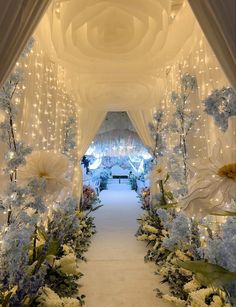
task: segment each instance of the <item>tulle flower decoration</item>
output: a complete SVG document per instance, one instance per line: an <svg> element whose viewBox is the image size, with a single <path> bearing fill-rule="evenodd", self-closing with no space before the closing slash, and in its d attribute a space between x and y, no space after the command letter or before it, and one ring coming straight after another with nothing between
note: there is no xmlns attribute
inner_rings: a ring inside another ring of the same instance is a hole
<svg viewBox="0 0 236 307"><path fill-rule="evenodd" d="M161 157L163 158L158 159L158 164L153 166L152 170L149 176L151 182L157 182L161 180L165 180L166 177L168 172L167 169L167 159L165 157Z"/></svg>
<svg viewBox="0 0 236 307"><path fill-rule="evenodd" d="M64 155L52 152L40 151L35 151L26 158L26 164L18 170L18 177L20 181L27 181L31 179L31 178L35 178L41 180L45 180L46 187L45 188L45 192L51 195L57 192L59 192L65 187L69 187L69 181L65 179L65 174L68 168L68 159Z"/></svg>
<svg viewBox="0 0 236 307"><path fill-rule="evenodd" d="M206 160L200 159L195 160L189 165L195 174L190 181L189 186L189 192L187 196L182 199L182 204L188 214L192 216L201 217L224 207L226 203L230 203L234 199L236 199L236 148L225 148L223 152L220 142L213 147L212 156Z"/></svg>
<svg viewBox="0 0 236 307"><path fill-rule="evenodd" d="M236 116L236 93L233 88L229 87L225 88L224 86L222 89L218 89L213 91L203 102L205 106L205 112L209 115L213 116L216 125L221 128L221 129L225 133L228 128L228 121L230 117L235 116Z"/></svg>

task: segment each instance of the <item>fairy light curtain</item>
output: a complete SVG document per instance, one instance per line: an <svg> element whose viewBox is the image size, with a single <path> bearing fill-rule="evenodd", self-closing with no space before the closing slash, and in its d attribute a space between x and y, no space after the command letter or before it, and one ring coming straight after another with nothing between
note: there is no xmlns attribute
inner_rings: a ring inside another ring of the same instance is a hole
<svg viewBox="0 0 236 307"><path fill-rule="evenodd" d="M153 119L153 115L156 110L162 110L165 115L165 120L164 125L166 125L170 120L174 111L174 107L171 101L171 93L174 91L179 92L181 87L180 77L185 73L189 73L196 76L198 85L196 93L190 95L190 102L189 106L191 110L199 112L199 117L192 130L190 131L188 139L188 151L191 158L206 157L211 151L216 141L220 139L224 147L229 147L231 138L231 145L236 133L236 118L232 117L229 121L229 127L226 133L217 128L212 117L208 116L204 111L203 100L215 89L220 89L223 87L228 87L229 83L224 74L212 50L203 34L197 25L193 33L196 41L193 48L190 49L189 54L183 49L170 64L165 66L158 71L158 77L165 79L165 92L160 102L155 107L148 109L144 109L130 110L128 113L140 137L145 144L151 147L153 143L148 126ZM172 148L177 141L176 136L169 134L167 142Z"/></svg>
<svg viewBox="0 0 236 307"><path fill-rule="evenodd" d="M28 40L32 34L51 0L6 0L8 1L2 0L0 2L0 35L1 39L0 50L0 84L2 85L13 68L19 56L22 51Z"/></svg>
<svg viewBox="0 0 236 307"><path fill-rule="evenodd" d="M160 72L166 79L166 94L160 104L161 107L167 116L167 122L173 114L173 105L170 100L170 95L172 91L179 91L181 86L180 81L180 77L185 73L189 73L196 76L198 84L197 90L195 94L191 94L190 103L191 110L195 110L199 113L199 117L189 135L188 142L188 148L190 157L195 158L202 157L206 157L206 152L210 153L216 141L220 139L224 146L229 146L229 138L214 124L214 119L206 114L204 110L203 100L215 89L220 89L229 86L229 83L224 74L203 33L196 28L195 35L198 42L188 56L180 53L175 63L164 68ZM236 129L236 118L232 117L230 120L230 124L227 133L233 141ZM174 139L170 137L169 141L170 145L174 143Z"/></svg>
<svg viewBox="0 0 236 307"><path fill-rule="evenodd" d="M13 97L18 110L14 128L16 132L15 136L17 140L23 140L26 144L31 146L36 150L47 150L57 152L63 152L65 147L65 125L72 116L75 120L75 128L76 130L77 110L74 98L70 90L65 87L65 80L66 76L63 67L49 59L49 58L43 51L39 43L35 41L29 55L23 59L22 56L16 64L16 69L22 71L22 82L19 83L19 93ZM71 150L68 154L70 161L68 172L68 177L72 178L74 170L74 161L76 161L77 153L75 150ZM4 156L5 150L5 146L1 142L0 165Z"/></svg>
<svg viewBox="0 0 236 307"><path fill-rule="evenodd" d="M26 142L37 150L53 150L56 152L63 152L65 135L64 134L64 127L67 121L70 116L77 117L77 111L74 98L70 91L65 86L65 72L62 66L50 60L48 56L43 51L39 43L35 41L32 49L28 57L21 59L16 64L16 68L23 70L22 94L15 98L19 110L16 125L17 136L23 138Z"/></svg>
<svg viewBox="0 0 236 307"><path fill-rule="evenodd" d="M201 0L188 0L193 11L202 29L214 51L223 69L231 84L236 91L236 73L235 75L236 67L236 4L235 0L207 0L209 1Z"/></svg>

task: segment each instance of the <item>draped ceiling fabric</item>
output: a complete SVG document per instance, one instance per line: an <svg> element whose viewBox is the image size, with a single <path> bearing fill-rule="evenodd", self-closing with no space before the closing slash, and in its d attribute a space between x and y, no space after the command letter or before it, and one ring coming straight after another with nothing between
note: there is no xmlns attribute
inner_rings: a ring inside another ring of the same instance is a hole
<svg viewBox="0 0 236 307"><path fill-rule="evenodd" d="M229 81L236 91L236 0L188 0L195 15L198 20L201 27L216 55Z"/></svg>
<svg viewBox="0 0 236 307"><path fill-rule="evenodd" d="M175 57L188 40L192 39L192 35L196 22L187 4L182 8L183 0L129 1L124 0L110 1L93 0L87 1L69 0L71 1L54 0L39 26L36 34L48 54L70 71L73 88L82 107L89 107L111 111L124 111L131 110L145 106L150 108L155 106L163 96L165 89L165 81L162 76L158 76L157 70ZM52 38L51 42L48 37Z"/></svg>
<svg viewBox="0 0 236 307"><path fill-rule="evenodd" d="M0 36L1 40L0 47L0 84L3 84L9 74L13 68L20 54L27 42L30 37L33 33L37 25L44 13L50 2L50 0L0 0Z"/></svg>
<svg viewBox="0 0 236 307"><path fill-rule="evenodd" d="M157 70L175 57L185 44L191 39L196 23L190 10L186 4L182 7L184 0L132 1L121 0L115 1L102 1L98 0L84 1L72 0L68 1L58 0L53 1L36 32L36 36L44 47L49 56L59 62L70 71L70 80L79 105L83 108L94 108L94 110L117 111L128 111L130 118L140 137L146 146L153 148L153 143L148 131L148 124L152 119L152 111L164 96L166 85L162 73L158 75ZM174 39L178 33L178 40ZM48 37L52 38L51 43Z"/></svg>

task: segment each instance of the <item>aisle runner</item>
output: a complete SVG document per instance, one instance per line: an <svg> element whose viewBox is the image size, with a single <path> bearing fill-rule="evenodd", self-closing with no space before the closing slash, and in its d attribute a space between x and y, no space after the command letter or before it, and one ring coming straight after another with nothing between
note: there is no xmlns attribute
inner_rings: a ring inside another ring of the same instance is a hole
<svg viewBox="0 0 236 307"><path fill-rule="evenodd" d="M138 242L134 236L137 229L136 219L141 213L138 203L137 194L127 189L125 190L110 190L101 192L100 198L104 206L96 212L96 217L95 222L97 226L97 232L87 255L88 263L81 265L81 272L84 272L82 293L86 294L86 307L162 307L173 306L155 297L154 288L158 287L163 290L164 286L159 284L160 278L153 274L155 267L152 263L145 264L143 258L145 254L145 246L142 242Z"/></svg>

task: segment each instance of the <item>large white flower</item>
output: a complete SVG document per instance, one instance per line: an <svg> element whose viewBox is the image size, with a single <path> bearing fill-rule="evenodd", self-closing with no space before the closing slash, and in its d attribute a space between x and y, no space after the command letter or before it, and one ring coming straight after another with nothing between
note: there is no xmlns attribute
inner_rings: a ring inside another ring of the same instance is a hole
<svg viewBox="0 0 236 307"><path fill-rule="evenodd" d="M165 180L166 177L168 172L167 164L167 160L164 156L163 158L160 158L157 165L154 165L151 172L150 173L149 177L150 177L151 182L157 182L161 180Z"/></svg>
<svg viewBox="0 0 236 307"><path fill-rule="evenodd" d="M232 199L236 199L236 148L234 147L226 146L223 151L220 143L217 143L213 149L211 157L205 160L203 159L196 159L189 165L195 174L190 181L189 186L189 193L182 201L183 206L188 214L195 216L202 217L215 210L222 208L226 203L230 203Z"/></svg>
<svg viewBox="0 0 236 307"><path fill-rule="evenodd" d="M47 287L44 287L39 290L39 294L36 300L40 305L40 306L47 307L62 307L64 306L63 302L60 298L54 291Z"/></svg>
<svg viewBox="0 0 236 307"><path fill-rule="evenodd" d="M36 151L26 157L26 165L18 169L18 176L19 180L23 180L27 181L32 178L45 179L46 183L46 193L51 195L57 192L61 191L61 189L69 185L69 181L65 179L65 174L68 168L68 159L64 155L52 152L40 151Z"/></svg>
<svg viewBox="0 0 236 307"><path fill-rule="evenodd" d="M65 255L58 260L55 261L55 264L57 268L58 266L60 270L64 273L70 275L70 274L74 274L79 273L78 267L77 265L77 261L76 257L74 253L70 253L70 254Z"/></svg>

